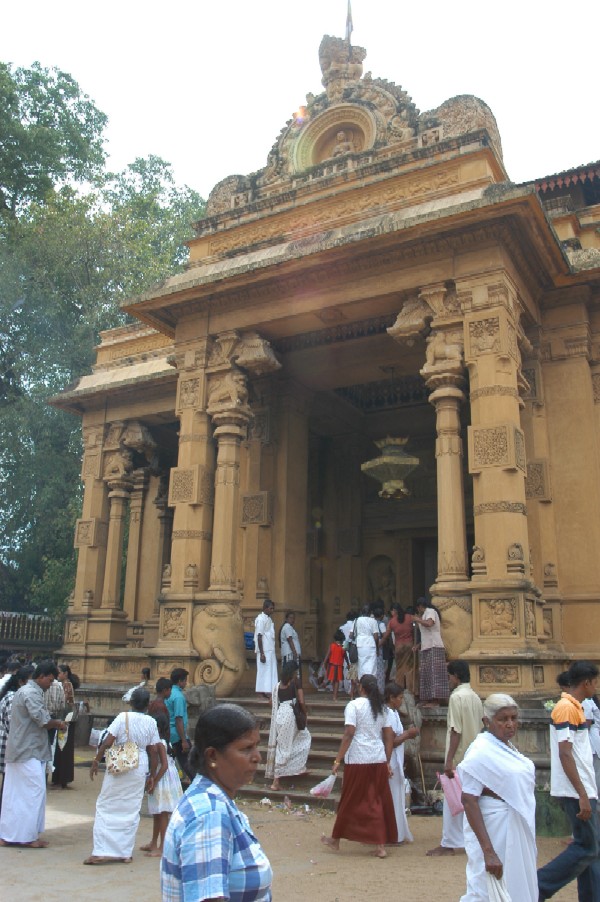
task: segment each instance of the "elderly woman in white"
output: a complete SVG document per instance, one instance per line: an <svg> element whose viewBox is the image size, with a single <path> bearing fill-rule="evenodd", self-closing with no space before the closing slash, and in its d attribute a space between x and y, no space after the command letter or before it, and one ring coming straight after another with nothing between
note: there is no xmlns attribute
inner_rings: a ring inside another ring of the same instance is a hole
<svg viewBox="0 0 600 902"><path fill-rule="evenodd" d="M130 696L131 712L120 713L110 725L107 734L90 766L90 779L97 775L99 763L106 750L115 743L134 742L138 748L138 766L117 775L106 773L97 801L93 832L93 852L83 863L87 865L96 865L131 862L135 839L140 819L140 811L145 789L151 792L154 786L154 775L158 769L158 753L156 748L160 741L155 719L146 713L150 698L148 690L137 687Z"/></svg>
<svg viewBox="0 0 600 902"><path fill-rule="evenodd" d="M365 675L377 676L377 658L380 637L376 620L371 616L369 606L365 605L362 610L354 625L354 638L358 652L358 679Z"/></svg>
<svg viewBox="0 0 600 902"><path fill-rule="evenodd" d="M515 902L538 902L535 831L535 769L533 763L516 749L512 742L516 735L518 724L518 706L511 696L498 693L489 696L484 703L483 722L487 731L478 735L467 751L464 759L457 769L462 785L462 800L465 812L464 837L467 856L467 891L459 902L486 902L493 899L509 898Z"/></svg>

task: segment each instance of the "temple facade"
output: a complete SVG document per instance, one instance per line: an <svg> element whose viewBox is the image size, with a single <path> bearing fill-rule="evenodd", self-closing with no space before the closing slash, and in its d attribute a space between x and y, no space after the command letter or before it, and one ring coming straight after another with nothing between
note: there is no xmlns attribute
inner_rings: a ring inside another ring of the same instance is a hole
<svg viewBox="0 0 600 902"><path fill-rule="evenodd" d="M286 124L259 172L225 178L209 195L206 218L196 224L186 271L123 305L133 324L101 334L94 371L51 402L82 417L84 498L75 538L78 555L77 585L69 603L62 656L87 682L128 683L149 660L154 679L184 665L194 683L213 684L221 697L254 683L253 654L243 643L266 596L275 600L277 626L286 609L294 609L304 657L321 657L348 609L364 601L413 603L418 595L428 595L440 610L447 652L470 661L475 689L531 696L555 691L555 675L572 658L600 656L600 163L519 186L507 179L496 121L487 105L474 96L455 97L433 110L420 114L405 90L363 71L364 50L325 36L319 51L324 87Z"/></svg>

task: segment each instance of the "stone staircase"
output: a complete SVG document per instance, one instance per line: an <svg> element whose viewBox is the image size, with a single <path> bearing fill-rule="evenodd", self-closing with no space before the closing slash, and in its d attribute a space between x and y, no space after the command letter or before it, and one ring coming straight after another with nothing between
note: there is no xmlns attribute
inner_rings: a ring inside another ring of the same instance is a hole
<svg viewBox="0 0 600 902"><path fill-rule="evenodd" d="M242 696L222 700L239 704L254 714L259 721L260 727L262 761L252 784L248 784L240 790L240 798L259 800L267 796L274 805L282 802L287 795L293 805L309 804L312 808L319 807L333 810L336 806L341 788L341 772L330 796L326 799L318 799L310 795L309 789L331 774L331 768L337 753L344 729L343 713L349 696L341 695L337 702L333 702L331 693L306 693L305 697L308 713L308 726L312 740L307 766L310 775L282 778L282 791L273 791L264 774L271 717L271 704L254 695Z"/></svg>

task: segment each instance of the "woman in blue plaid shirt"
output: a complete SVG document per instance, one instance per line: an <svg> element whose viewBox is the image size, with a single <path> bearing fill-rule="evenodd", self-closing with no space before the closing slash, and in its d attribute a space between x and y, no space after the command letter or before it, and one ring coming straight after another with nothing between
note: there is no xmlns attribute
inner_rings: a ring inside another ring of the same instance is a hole
<svg viewBox="0 0 600 902"><path fill-rule="evenodd" d="M236 902L271 902L272 869L269 862L251 829L247 818L235 805L234 798L240 788L253 779L261 757L258 747L259 733L257 722L249 712L235 704L220 704L201 714L197 723L190 763L198 773L173 813L166 834L161 865L162 902L216 902L221 899Z"/></svg>

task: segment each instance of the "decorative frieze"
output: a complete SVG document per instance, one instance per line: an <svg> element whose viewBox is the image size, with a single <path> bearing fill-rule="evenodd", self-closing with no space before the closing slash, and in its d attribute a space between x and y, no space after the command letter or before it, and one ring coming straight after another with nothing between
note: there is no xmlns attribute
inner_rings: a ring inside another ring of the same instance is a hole
<svg viewBox="0 0 600 902"><path fill-rule="evenodd" d="M499 385L495 385L485 386L481 388L471 390L469 396L472 402L484 397L491 397L495 396L500 397L511 397L518 401L519 395L517 389L510 386Z"/></svg>
<svg viewBox="0 0 600 902"><path fill-rule="evenodd" d="M212 470L199 464L188 468L173 468L170 472L169 495L168 505L173 506L178 503L187 503L191 505L214 504L214 479Z"/></svg>
<svg viewBox="0 0 600 902"><path fill-rule="evenodd" d="M526 505L520 502L498 501L496 502L485 502L474 506L474 515L476 516L491 513L517 513L526 516L527 512Z"/></svg>
<svg viewBox="0 0 600 902"><path fill-rule="evenodd" d="M97 518L91 518L89 519L78 519L76 523L74 547L78 548L83 547L105 547L107 543L108 527L107 523Z"/></svg>
<svg viewBox="0 0 600 902"><path fill-rule="evenodd" d="M241 526L246 527L251 525L268 526L272 525L272 497L270 492L265 491L250 493L243 493L241 496Z"/></svg>
<svg viewBox="0 0 600 902"><path fill-rule="evenodd" d="M508 665L504 666L498 665L479 665L479 681L481 685L488 685L492 684L517 686L521 685L520 667L516 665Z"/></svg>
<svg viewBox="0 0 600 902"><path fill-rule="evenodd" d="M172 534L172 540L183 540L196 539L212 541L212 532L201 530L174 530Z"/></svg>

